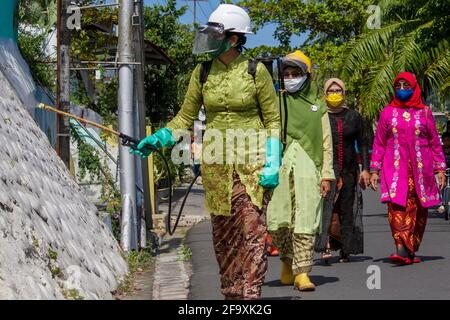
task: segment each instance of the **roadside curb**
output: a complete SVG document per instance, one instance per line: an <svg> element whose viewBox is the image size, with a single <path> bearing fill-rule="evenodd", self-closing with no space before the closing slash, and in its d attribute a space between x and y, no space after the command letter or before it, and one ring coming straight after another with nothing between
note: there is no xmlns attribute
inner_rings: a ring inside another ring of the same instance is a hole
<svg viewBox="0 0 450 320"><path fill-rule="evenodd" d="M159 253L156 258L153 287L153 300L187 300L189 297L190 285L190 281L192 274L192 263L191 259L184 261L180 255L179 251L184 245L185 236L190 228L209 217L205 216L185 215L180 222L180 227L184 229L177 230L174 235L165 237L167 238L162 240L159 249Z"/></svg>

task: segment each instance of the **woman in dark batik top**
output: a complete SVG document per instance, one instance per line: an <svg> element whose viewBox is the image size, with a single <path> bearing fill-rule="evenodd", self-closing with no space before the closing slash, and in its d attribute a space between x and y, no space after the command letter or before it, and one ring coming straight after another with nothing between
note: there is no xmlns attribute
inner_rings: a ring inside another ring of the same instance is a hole
<svg viewBox="0 0 450 320"><path fill-rule="evenodd" d="M362 200L361 187L366 188L370 185L368 146L367 137L361 115L356 111L347 108L345 102L345 85L340 79L332 78L325 83L325 98L327 103L332 134L333 144L333 167L336 178L331 191L324 203L322 222L322 234L316 238L315 251L322 253L322 259L326 262L332 258L331 250L340 250L340 262L349 262L349 254L359 254L363 252Z"/></svg>

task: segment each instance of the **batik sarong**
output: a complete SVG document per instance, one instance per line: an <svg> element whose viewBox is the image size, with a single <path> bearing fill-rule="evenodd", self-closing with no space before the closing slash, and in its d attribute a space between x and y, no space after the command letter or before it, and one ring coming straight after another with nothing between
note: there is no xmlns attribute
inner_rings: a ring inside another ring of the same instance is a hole
<svg viewBox="0 0 450 320"><path fill-rule="evenodd" d="M268 202L268 193L264 195L263 207L259 208L253 204L249 196L246 192L245 186L240 181L238 174L233 172L232 212L231 216L212 215L213 241L216 256L219 266L221 281L221 291L226 299L240 299L244 300L259 299L261 295L261 286L263 285L267 269L267 257L265 248L267 235L266 218L265 214Z"/></svg>

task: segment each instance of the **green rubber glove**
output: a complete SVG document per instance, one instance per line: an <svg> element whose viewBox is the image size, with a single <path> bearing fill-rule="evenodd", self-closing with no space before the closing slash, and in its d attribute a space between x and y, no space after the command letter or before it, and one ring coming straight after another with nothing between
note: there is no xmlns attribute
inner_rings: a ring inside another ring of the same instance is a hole
<svg viewBox="0 0 450 320"><path fill-rule="evenodd" d="M174 138L171 130L167 128L162 128L153 134L141 140L136 149L130 148L130 152L138 155L144 158L148 157L154 149L158 149L169 146L173 146L176 142L175 138Z"/></svg>
<svg viewBox="0 0 450 320"><path fill-rule="evenodd" d="M282 148L281 141L277 138L272 137L268 137L266 144L266 162L264 167L260 176L259 184L264 187L269 189L273 189L278 186L279 180L279 176L278 172L281 166Z"/></svg>

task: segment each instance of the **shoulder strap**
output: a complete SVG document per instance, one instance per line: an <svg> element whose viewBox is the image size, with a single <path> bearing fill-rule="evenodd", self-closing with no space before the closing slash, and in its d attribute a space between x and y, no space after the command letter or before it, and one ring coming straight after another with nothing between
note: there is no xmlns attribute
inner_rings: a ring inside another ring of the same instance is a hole
<svg viewBox="0 0 450 320"><path fill-rule="evenodd" d="M200 72L200 83L203 85L207 80L212 64L212 60L208 60L201 63ZM253 78L255 82L256 80L256 74L258 61L253 59L249 60L248 61L248 72Z"/></svg>
<svg viewBox="0 0 450 320"><path fill-rule="evenodd" d="M252 76L255 83L256 85L256 74L258 61L254 59L250 59L249 61L248 59L248 73Z"/></svg>
<svg viewBox="0 0 450 320"><path fill-rule="evenodd" d="M205 61L201 63L200 70L200 82L203 87L204 82L205 83L206 83L209 73L211 69L212 64L212 60L208 60L210 61Z"/></svg>

